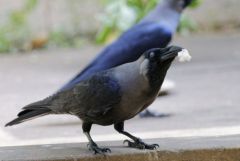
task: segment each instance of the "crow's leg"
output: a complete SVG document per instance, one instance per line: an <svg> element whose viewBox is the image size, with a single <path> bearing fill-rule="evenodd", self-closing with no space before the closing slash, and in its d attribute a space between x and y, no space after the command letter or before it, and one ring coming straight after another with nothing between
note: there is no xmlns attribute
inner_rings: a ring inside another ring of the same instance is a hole
<svg viewBox="0 0 240 161"><path fill-rule="evenodd" d="M124 122L122 122L120 123L114 124L114 128L120 133L127 136L133 140L133 142L128 140L125 140L124 143L127 142L129 147L131 147L141 149L152 149L152 150L157 148L158 147L160 146L157 144L148 144L144 143L141 139L136 137L125 131L124 130Z"/></svg>
<svg viewBox="0 0 240 161"><path fill-rule="evenodd" d="M112 151L108 148L102 148L98 147L98 146L92 139L90 135L90 131L91 129L92 123L84 123L83 122L82 127L84 133L87 137L89 141L88 147L90 151L94 152L94 154L103 154L109 152L110 152Z"/></svg>

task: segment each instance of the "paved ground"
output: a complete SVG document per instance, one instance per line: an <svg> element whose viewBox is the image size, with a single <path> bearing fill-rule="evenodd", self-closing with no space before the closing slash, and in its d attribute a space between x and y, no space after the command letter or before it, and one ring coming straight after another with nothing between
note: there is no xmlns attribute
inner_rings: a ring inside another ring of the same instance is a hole
<svg viewBox="0 0 240 161"><path fill-rule="evenodd" d="M200 35L187 38L177 38L174 43L188 48L193 56L193 60L189 63L183 64L175 63L170 70L168 74L168 78L174 80L178 86L169 95L158 99L150 108L166 113L172 114L170 117L159 119L142 119L136 118L126 122L126 130L133 132L146 139L158 138L201 137L213 137L217 136L230 137L240 137L240 119L239 115L240 111L240 97L239 93L240 89L239 83L240 79L240 35L231 34L229 35L212 36ZM31 54L15 55L0 55L0 106L1 110L0 117L0 146L5 146L31 144L40 144L74 142L82 142L86 140L81 130L81 123L77 118L70 116L46 116L14 127L4 128L4 124L14 118L22 106L47 96L55 91L82 68L100 49L87 46L80 50L66 50L39 52ZM95 139L100 141L107 140L121 140L122 138L110 127L93 126L92 133Z"/></svg>
<svg viewBox="0 0 240 161"><path fill-rule="evenodd" d="M240 149L235 147L239 146L240 137L210 137L198 139L199 138L166 138L162 139L146 140L150 143L158 142L161 146L158 150L143 150L128 148L122 145L120 141L110 142L104 142L98 143L102 146L111 148L112 152L106 156L98 155L93 155L86 149L86 145L83 143L59 144L45 145L38 145L19 147L6 147L0 148L0 159L6 161L74 161L140 161L239 161ZM227 149L220 148L218 147L224 147Z"/></svg>

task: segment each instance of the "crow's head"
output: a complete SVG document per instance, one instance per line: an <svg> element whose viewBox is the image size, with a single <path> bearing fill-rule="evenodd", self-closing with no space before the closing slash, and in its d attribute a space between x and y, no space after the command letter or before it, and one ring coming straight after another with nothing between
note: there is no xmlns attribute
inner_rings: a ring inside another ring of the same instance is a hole
<svg viewBox="0 0 240 161"><path fill-rule="evenodd" d="M186 7L192 3L193 1L197 1L195 0L184 0L184 7Z"/></svg>
<svg viewBox="0 0 240 161"><path fill-rule="evenodd" d="M161 83L165 77L166 73L175 57L179 55L177 54L184 49L182 47L174 46L169 46L171 47L161 48L157 48L151 49L147 51L143 54L143 58L140 67L140 73L148 80L149 80L151 86L159 86L159 83Z"/></svg>
<svg viewBox="0 0 240 161"><path fill-rule="evenodd" d="M186 7L192 3L192 1L195 1L193 0L167 0L167 2L171 7L180 12Z"/></svg>
<svg viewBox="0 0 240 161"><path fill-rule="evenodd" d="M166 64L166 62L171 62L177 55L178 57L178 53L184 49L182 47L174 46L168 46L170 47L162 48L154 48L149 50L144 53L145 59L146 59L151 63L157 64L160 65Z"/></svg>

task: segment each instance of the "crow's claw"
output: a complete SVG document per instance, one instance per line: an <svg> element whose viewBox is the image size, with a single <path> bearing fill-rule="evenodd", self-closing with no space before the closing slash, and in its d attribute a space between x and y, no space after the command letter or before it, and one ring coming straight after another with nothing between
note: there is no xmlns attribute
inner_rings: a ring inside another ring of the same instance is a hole
<svg viewBox="0 0 240 161"><path fill-rule="evenodd" d="M171 114L159 113L155 111L145 110L146 111L142 112L139 114L140 118L163 118L171 116Z"/></svg>
<svg viewBox="0 0 240 161"><path fill-rule="evenodd" d="M98 144L89 144L87 145L89 150L93 152L95 154L101 154L105 155L105 153L111 153L111 150L108 148L100 148L96 145Z"/></svg>
<svg viewBox="0 0 240 161"><path fill-rule="evenodd" d="M123 144L124 142L124 144L127 143L129 147L140 149L147 149L154 150L158 148L160 146L157 144L148 144L144 143L141 139L137 139L139 140L133 142L128 140L124 140Z"/></svg>

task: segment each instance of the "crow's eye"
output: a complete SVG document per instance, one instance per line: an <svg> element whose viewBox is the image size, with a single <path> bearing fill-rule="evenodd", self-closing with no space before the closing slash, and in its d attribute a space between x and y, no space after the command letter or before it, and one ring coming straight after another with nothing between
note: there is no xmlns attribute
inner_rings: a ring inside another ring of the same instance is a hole
<svg viewBox="0 0 240 161"><path fill-rule="evenodd" d="M152 59L155 57L155 53L153 52L152 51L149 55L149 58Z"/></svg>

